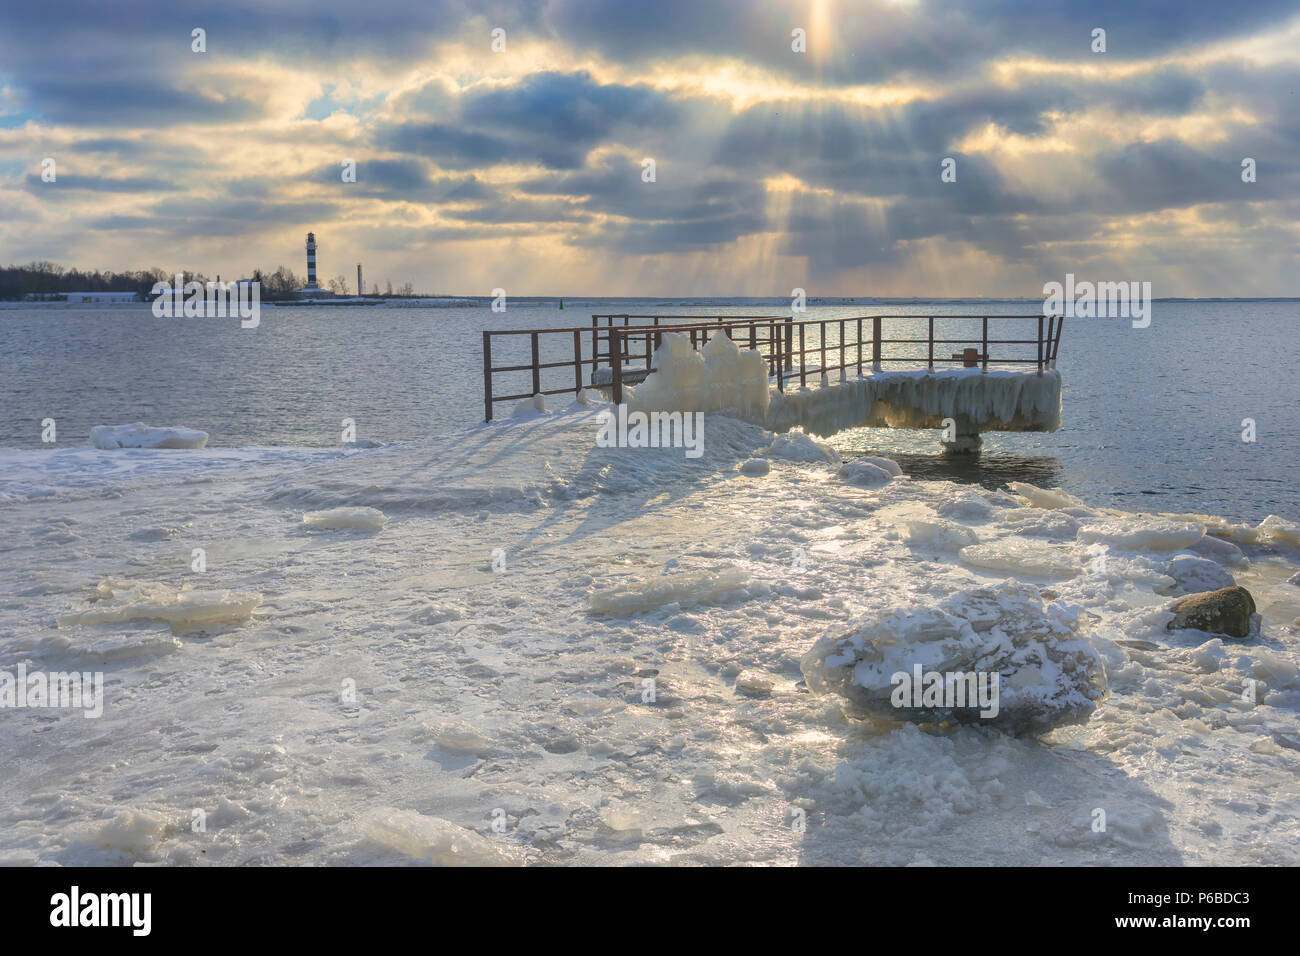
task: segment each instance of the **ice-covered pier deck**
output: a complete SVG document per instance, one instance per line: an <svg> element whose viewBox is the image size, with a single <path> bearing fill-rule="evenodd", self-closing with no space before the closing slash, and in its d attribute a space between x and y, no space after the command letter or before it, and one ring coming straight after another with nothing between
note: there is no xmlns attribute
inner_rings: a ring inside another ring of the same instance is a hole
<svg viewBox="0 0 1300 956"><path fill-rule="evenodd" d="M598 389L612 399L653 410L702 411L734 409L779 431L799 425L819 435L857 426L952 428L970 437L986 430L1050 431L1059 426L1060 380L1055 370L1064 319L1055 315L877 315L797 320L789 316L593 314L590 327L485 331L483 337L485 419L491 421L495 404ZM519 343L528 342L529 354L507 365L493 365L494 339L519 355ZM495 386L509 380L514 387L503 392Z"/></svg>

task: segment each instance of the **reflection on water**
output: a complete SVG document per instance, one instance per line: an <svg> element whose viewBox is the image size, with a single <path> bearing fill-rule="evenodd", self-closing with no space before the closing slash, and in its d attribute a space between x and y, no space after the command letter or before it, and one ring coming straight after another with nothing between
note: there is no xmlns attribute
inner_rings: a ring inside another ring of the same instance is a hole
<svg viewBox="0 0 1300 956"><path fill-rule="evenodd" d="M1008 482L1017 481L1047 487L1057 484L1063 473L1063 465L1054 457L997 454L965 455L947 455L937 450L931 454L894 452L888 456L898 462L906 476L926 480L948 480L979 485L990 490L1004 489ZM864 449L849 451L840 447L840 454L847 459L852 456L881 453Z"/></svg>

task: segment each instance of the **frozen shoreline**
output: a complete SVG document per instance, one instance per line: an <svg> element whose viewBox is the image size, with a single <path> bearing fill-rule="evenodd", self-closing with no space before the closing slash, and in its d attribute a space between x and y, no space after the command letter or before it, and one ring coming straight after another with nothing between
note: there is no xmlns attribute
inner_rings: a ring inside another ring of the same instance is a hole
<svg viewBox="0 0 1300 956"><path fill-rule="evenodd" d="M840 475L836 464L768 456L768 474L741 474L737 466L772 440L756 426L708 414L704 457L688 461L678 449L597 449L598 407L574 407L380 449L352 452L283 449L18 453L0 455L0 527L3 537L0 667L104 669L108 683L104 718L46 711L0 710L0 758L13 770L0 785L0 861L72 863L688 862L847 863L1300 863L1300 744L1299 589L1284 582L1300 555L1284 536L1207 522L1251 563L1213 545L1209 557L1254 591L1265 620L1260 640L1243 643L1165 629L1175 543L1158 521L1023 488L1021 496L952 483L895 478L876 488ZM1105 660L1108 694L1085 723L1020 740L979 726L937 732L846 713L838 696L808 694L799 662L818 640L893 611L922 613L951 596L1012 578L1081 609L1081 633ZM262 596L249 622L175 636L166 622L56 626L57 617L88 611L96 584L109 578ZM376 508L389 518L381 529L304 526L303 512ZM1259 703L1240 700L1245 680L1260 682ZM207 571L190 571L192 548L205 548ZM631 596L630 604L592 605L601 593ZM207 832L190 831L193 809L206 810ZM1110 821L1104 834L1090 828L1098 806Z"/></svg>

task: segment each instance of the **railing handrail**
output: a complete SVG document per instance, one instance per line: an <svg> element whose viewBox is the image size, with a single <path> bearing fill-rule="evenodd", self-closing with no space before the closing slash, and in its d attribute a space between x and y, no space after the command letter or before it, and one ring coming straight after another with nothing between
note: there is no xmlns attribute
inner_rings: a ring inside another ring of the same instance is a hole
<svg viewBox="0 0 1300 956"><path fill-rule="evenodd" d="M645 369L636 373L650 375L653 351L661 345L664 333L687 333L696 349L708 341L709 330L721 330L730 338L744 340L734 332L748 330L748 349L766 346L770 375L776 375L778 389L784 390L786 379L793 376L793 357L799 355L799 386L806 387L809 354L820 354L819 372L840 371L842 381L855 364L860 377L864 366L864 346L869 346L872 372L881 372L883 362L924 363L930 371L938 364L960 363L971 368L975 362L986 373L990 364L1036 365L1039 375L1056 365L1064 319L1056 314L878 314L796 320L786 315L743 316L593 313L591 325L554 328L483 330L485 420L491 421L494 403L545 395L579 393L584 389L582 368L600 368L602 357L611 369L611 391L615 403L622 402L623 362L635 358L627 349L630 341L644 339ZM491 337L503 335L530 335L532 359L528 364L492 366ZM999 339L989 337L989 320L1037 319L1036 338ZM532 372L532 392L501 396L493 395L493 374L523 371ZM981 319L980 338L942 339L935 336L935 320ZM561 361L540 361L540 336L566 333L572 337L572 357ZM925 338L884 338L882 330L884 319L927 320L927 333ZM541 371L563 367L574 369L574 386L555 389L541 389ZM992 345L1037 345L1035 358L991 358L989 352ZM883 345L927 345L927 356L884 356ZM598 325L601 318L654 318L655 325ZM935 345L966 345L965 353L946 358L935 355ZM805 329L817 326L819 344L810 348L805 344ZM592 335L592 357L582 358L582 334ZM827 345L826 327L839 325L838 344ZM689 324L659 325L661 318L701 319ZM857 341L846 338L850 323L857 326ZM827 352L839 352L839 364L828 363ZM866 339L863 327L865 322L872 322L871 339ZM856 348L857 361L849 361L848 349ZM599 348L602 337L608 346L603 354ZM796 330L799 348L793 347ZM761 329L769 333L760 339Z"/></svg>

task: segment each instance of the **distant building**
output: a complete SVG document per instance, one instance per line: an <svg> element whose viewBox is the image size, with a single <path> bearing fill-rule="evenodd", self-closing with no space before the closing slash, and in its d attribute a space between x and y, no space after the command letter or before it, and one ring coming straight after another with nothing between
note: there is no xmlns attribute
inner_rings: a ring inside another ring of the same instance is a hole
<svg viewBox="0 0 1300 956"><path fill-rule="evenodd" d="M128 303L141 301L140 295L135 292L67 292L65 296L68 303Z"/></svg>

